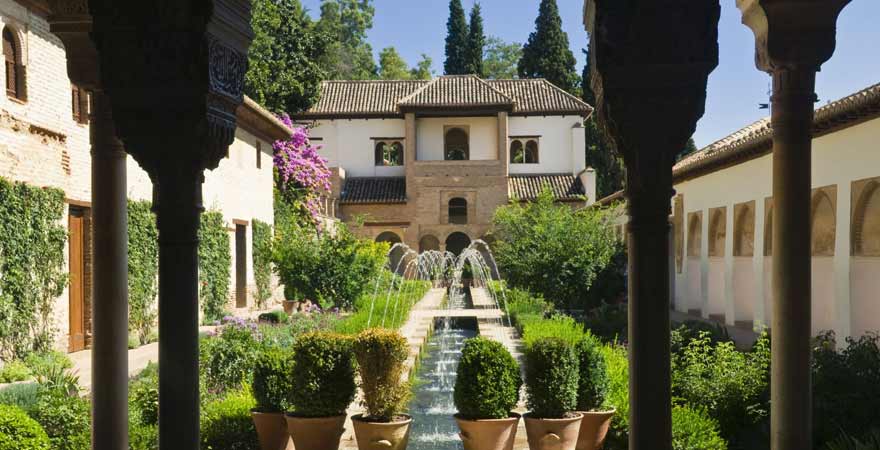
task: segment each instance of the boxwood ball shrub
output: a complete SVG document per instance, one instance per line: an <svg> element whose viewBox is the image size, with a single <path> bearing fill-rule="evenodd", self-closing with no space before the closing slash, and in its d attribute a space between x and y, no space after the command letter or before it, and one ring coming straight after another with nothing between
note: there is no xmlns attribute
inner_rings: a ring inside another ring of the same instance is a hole
<svg viewBox="0 0 880 450"><path fill-rule="evenodd" d="M38 423L27 415L24 411L14 406L6 405L0 405L0 450L50 450L51 448L49 439L46 433Z"/></svg>
<svg viewBox="0 0 880 450"><path fill-rule="evenodd" d="M409 348L407 340L395 331L377 328L363 330L354 340L354 352L357 360L362 390L364 395L363 405L366 410L368 418L377 421L390 422L398 414L403 411L410 395L409 383L401 380L405 368L404 364L408 356Z"/></svg>
<svg viewBox="0 0 880 450"><path fill-rule="evenodd" d="M506 419L519 400L519 392L522 382L517 362L502 344L481 337L466 340L459 362L454 392L454 401L460 415L467 419Z"/></svg>
<svg viewBox="0 0 880 450"><path fill-rule="evenodd" d="M355 377L355 368L351 338L338 334L323 332L314 332L300 336L293 344L293 370L292 389L290 399L293 411L297 416L312 417L325 417L343 415L354 398L356 390Z"/></svg>
<svg viewBox="0 0 880 450"><path fill-rule="evenodd" d="M293 354L289 349L273 346L267 346L261 350L256 359L254 367L252 385L253 394L256 401L256 410L260 412L284 412L290 409L290 398L294 390Z"/></svg>
<svg viewBox="0 0 880 450"><path fill-rule="evenodd" d="M577 409L581 411L597 410L602 408L608 388L609 382L604 354L602 353L599 343L589 334L576 345L576 351L578 358L579 374L577 402Z"/></svg>
<svg viewBox="0 0 880 450"><path fill-rule="evenodd" d="M577 403L578 381L578 359L573 347L565 341L559 338L547 337L536 341L526 349L526 360L525 381L527 393L527 405L534 418L563 418L570 412L576 409Z"/></svg>
<svg viewBox="0 0 880 450"><path fill-rule="evenodd" d="M260 450L256 430L251 415L251 411L256 404L253 398L249 393L242 391L233 391L224 397L207 403L203 408L201 418L201 450Z"/></svg>

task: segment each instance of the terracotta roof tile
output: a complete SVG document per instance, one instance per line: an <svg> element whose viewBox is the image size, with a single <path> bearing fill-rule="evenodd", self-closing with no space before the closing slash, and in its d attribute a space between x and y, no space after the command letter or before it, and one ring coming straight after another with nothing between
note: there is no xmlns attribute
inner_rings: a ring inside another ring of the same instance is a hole
<svg viewBox="0 0 880 450"><path fill-rule="evenodd" d="M406 203L406 181L405 177L354 177L345 179L343 188L340 195L340 202L344 204L363 203Z"/></svg>
<svg viewBox="0 0 880 450"><path fill-rule="evenodd" d="M578 178L569 174L531 174L527 175L511 175L508 179L508 194L511 199L524 200L533 200L542 192L545 186L548 186L557 200L579 200L585 193L582 184Z"/></svg>
<svg viewBox="0 0 880 450"><path fill-rule="evenodd" d="M554 115L566 114L587 116L592 112L592 107L543 79L483 80L473 75L443 76L430 81L389 80L367 81L327 81L323 83L319 100L310 110L297 116L302 119L317 118L374 117L398 117L402 114L401 109L436 108L471 108L500 107L512 110L513 114Z"/></svg>

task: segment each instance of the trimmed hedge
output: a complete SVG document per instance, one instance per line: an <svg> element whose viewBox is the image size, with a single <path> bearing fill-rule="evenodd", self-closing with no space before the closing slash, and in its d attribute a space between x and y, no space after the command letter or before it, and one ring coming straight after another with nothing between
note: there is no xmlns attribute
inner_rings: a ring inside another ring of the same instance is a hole
<svg viewBox="0 0 880 450"><path fill-rule="evenodd" d="M23 411L17 407L6 405L0 405L0 450L48 450L52 449L50 441L46 433L42 428L39 423L32 419Z"/></svg>
<svg viewBox="0 0 880 450"><path fill-rule="evenodd" d="M526 348L525 356L526 360L525 381L527 393L527 405L534 417L541 418L563 418L566 414L575 410L577 406L578 376L578 359L571 344L560 338L546 337L536 341Z"/></svg>
<svg viewBox="0 0 880 450"><path fill-rule="evenodd" d="M350 338L342 335L323 332L307 333L295 340L293 347L293 375L291 397L291 405L296 415L306 417L325 417L343 415L356 394L354 357L352 351L352 342Z"/></svg>
<svg viewBox="0 0 880 450"><path fill-rule="evenodd" d="M203 408L201 418L201 450L260 450L257 434L251 415L251 411L256 405L255 400L245 391L235 391L220 399L208 402Z"/></svg>
<svg viewBox="0 0 880 450"><path fill-rule="evenodd" d="M395 415L403 411L411 394L409 383L402 381L402 375L405 369L404 364L408 356L409 348L407 340L395 331L376 328L361 331L354 340L354 352L357 360L361 386L364 396L363 403L367 416L379 421L390 422Z"/></svg>
<svg viewBox="0 0 880 450"><path fill-rule="evenodd" d="M285 412L291 409L290 398L294 391L293 352L287 349L273 346L263 348L257 358L254 366L252 387L258 410L262 412Z"/></svg>
<svg viewBox="0 0 880 450"><path fill-rule="evenodd" d="M522 384L519 367L516 361L502 344L482 337L477 337L465 341L458 367L454 393L454 401L460 415L467 419L498 419L507 418L519 400L519 390Z"/></svg>
<svg viewBox="0 0 880 450"><path fill-rule="evenodd" d="M579 374L577 409L581 411L599 410L603 406L609 383L605 359L599 344L592 336L589 335L576 344L575 348L578 358Z"/></svg>

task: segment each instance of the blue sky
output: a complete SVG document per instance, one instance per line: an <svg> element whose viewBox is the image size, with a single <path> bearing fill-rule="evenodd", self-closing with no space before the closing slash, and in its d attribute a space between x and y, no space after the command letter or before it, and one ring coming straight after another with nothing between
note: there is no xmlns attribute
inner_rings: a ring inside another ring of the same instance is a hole
<svg viewBox="0 0 880 450"><path fill-rule="evenodd" d="M770 113L758 108L758 104L768 102L769 76L754 67L754 39L750 30L740 23L741 17L734 0L721 0L722 14L719 29L720 63L710 77L706 113L699 123L694 137L698 147L707 145ZM873 45L880 45L880 28L875 24L880 15L880 0L853 0L843 11L838 22L838 40L835 54L818 75L817 91L821 104L842 97L880 81L880 51ZM394 46L412 66L424 52L433 59L435 73L442 73L448 4L447 0L374 0L376 11L373 28L367 36L376 53L384 47ZM481 0L486 32L510 42L524 43L533 29L540 0ZM577 58L579 74L584 63L581 49L587 46L588 39L582 23L583 0L558 0L564 27ZM315 16L319 14L320 0L302 0L305 7ZM462 0L467 11L475 0Z"/></svg>

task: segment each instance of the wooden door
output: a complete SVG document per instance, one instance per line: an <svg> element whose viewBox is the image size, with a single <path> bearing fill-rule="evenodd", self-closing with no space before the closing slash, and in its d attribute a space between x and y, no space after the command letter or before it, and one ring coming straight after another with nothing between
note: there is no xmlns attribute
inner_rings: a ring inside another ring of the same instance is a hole
<svg viewBox="0 0 880 450"><path fill-rule="evenodd" d="M235 233L235 277L236 285L235 289L236 295L236 308L243 308L247 307L247 262L246 258L247 250L247 246L246 233L247 229L246 225L240 224L236 224Z"/></svg>
<svg viewBox="0 0 880 450"><path fill-rule="evenodd" d="M71 207L69 215L69 352L79 351L85 349L85 254L84 249L86 226L84 209Z"/></svg>

